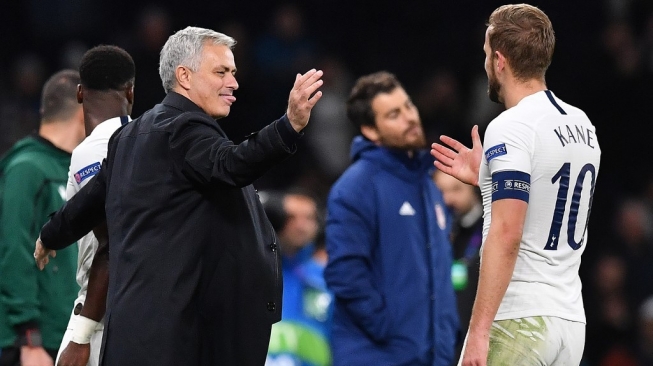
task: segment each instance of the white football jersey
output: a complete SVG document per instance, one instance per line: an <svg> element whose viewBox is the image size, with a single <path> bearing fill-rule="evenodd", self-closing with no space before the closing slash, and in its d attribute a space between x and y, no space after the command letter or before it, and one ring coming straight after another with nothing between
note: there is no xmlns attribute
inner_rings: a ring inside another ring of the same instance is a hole
<svg viewBox="0 0 653 366"><path fill-rule="evenodd" d="M69 169L66 193L66 198L69 200L98 173L101 167L102 161L106 158L109 140L112 135L117 129L132 120L127 116L111 118L99 124L72 152L70 168ZM94 256L99 243L91 231L78 241L78 259L76 279L80 288L75 304L85 302L87 290L89 271Z"/></svg>
<svg viewBox="0 0 653 366"><path fill-rule="evenodd" d="M587 243L587 225L600 162L601 152L594 127L583 111L561 101L551 91L545 90L524 98L515 106L505 111L490 123L486 131L483 145L484 153L479 173L479 185L483 194L484 216L483 243L485 243L491 222L491 202L504 198L516 198L528 202L524 228L513 276L494 320L501 320L534 316L554 316L573 321L586 322L581 294L581 282L578 273L582 254Z"/></svg>

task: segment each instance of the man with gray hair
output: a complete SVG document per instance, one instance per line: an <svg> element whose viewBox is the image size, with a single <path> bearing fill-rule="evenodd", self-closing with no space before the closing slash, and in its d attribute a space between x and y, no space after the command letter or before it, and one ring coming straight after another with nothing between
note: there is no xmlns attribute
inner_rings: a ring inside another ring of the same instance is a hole
<svg viewBox="0 0 653 366"><path fill-rule="evenodd" d="M311 70L302 75L297 74L285 114L238 145L231 143L215 119L228 116L238 86L233 52L234 38L207 29L188 27L171 36L161 51L159 72L167 95L162 102L116 132L109 143L108 154L100 172L42 227L40 242L49 250L61 248L76 240L106 218L109 236L109 283L101 365L264 365L272 323L281 319L281 279L276 237L261 205L252 183L274 165L296 151L295 143L308 122L311 110L320 97L321 71ZM40 266L47 262L47 252L34 254Z"/></svg>

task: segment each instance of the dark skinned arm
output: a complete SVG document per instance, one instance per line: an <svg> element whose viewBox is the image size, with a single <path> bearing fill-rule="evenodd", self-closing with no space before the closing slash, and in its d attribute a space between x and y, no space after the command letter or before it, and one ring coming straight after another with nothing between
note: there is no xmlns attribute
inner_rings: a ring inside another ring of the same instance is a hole
<svg viewBox="0 0 653 366"><path fill-rule="evenodd" d="M93 231L99 243L90 268L86 299L80 315L99 322L105 314L107 293L109 280L109 257L108 232L106 222L101 223Z"/></svg>
<svg viewBox="0 0 653 366"><path fill-rule="evenodd" d="M93 232L99 243L90 268L86 299L80 315L95 321L99 322L105 314L109 277L109 272L108 263L109 259L108 232L105 221L94 229ZM90 356L90 343L84 344L80 344L70 341L61 355L57 366L86 366Z"/></svg>

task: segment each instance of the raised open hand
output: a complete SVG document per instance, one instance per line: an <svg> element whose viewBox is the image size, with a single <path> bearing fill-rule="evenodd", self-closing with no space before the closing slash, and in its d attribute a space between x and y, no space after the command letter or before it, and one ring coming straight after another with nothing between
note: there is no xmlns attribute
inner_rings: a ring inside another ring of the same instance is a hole
<svg viewBox="0 0 653 366"><path fill-rule="evenodd" d="M297 74L294 85L290 92L287 111L286 114L293 128L298 132L302 130L308 123L311 111L317 102L322 97L322 92L317 90L323 83L322 79L323 71L313 69L302 75Z"/></svg>
<svg viewBox="0 0 653 366"><path fill-rule="evenodd" d="M444 135L439 138L447 146L437 143L433 143L431 153L436 159L434 163L437 168L445 173L454 177L467 184L478 185L478 175L483 152L480 137L478 131L478 126L474 125L471 132L473 144L471 149L454 139Z"/></svg>

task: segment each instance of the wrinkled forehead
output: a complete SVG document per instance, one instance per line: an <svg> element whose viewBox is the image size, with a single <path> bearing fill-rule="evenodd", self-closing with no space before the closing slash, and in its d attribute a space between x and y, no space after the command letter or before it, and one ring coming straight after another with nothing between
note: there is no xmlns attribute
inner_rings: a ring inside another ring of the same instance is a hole
<svg viewBox="0 0 653 366"><path fill-rule="evenodd" d="M235 70L236 66L233 52L228 46L221 44L215 44L208 42L203 45L202 51L202 55L201 59L200 64L207 64L207 66L213 67L220 66Z"/></svg>

